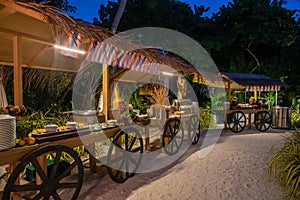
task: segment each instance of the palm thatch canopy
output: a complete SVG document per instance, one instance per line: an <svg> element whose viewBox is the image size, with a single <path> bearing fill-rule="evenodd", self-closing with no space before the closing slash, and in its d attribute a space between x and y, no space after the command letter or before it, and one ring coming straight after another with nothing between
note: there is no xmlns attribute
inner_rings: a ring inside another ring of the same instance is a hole
<svg viewBox="0 0 300 200"><path fill-rule="evenodd" d="M57 8L43 4L16 2L13 0L0 0L0 40L1 44L0 51L0 64L10 65L14 66L14 59L17 56L15 51L20 50L18 60L21 60L23 67L35 68L52 70L77 72L84 58L84 55L78 55L76 58L64 55L61 50L54 49L54 45L63 45L70 35L70 33L76 33L80 35L80 49L86 51L90 43L94 41L102 41L114 35L108 29L90 24L81 20L75 20ZM150 61L173 66L176 70L186 74L191 73L190 69L192 69L189 64L182 61L182 59L178 59L172 56L163 56L161 52L151 49L147 50L136 50L137 53L147 56Z"/></svg>
<svg viewBox="0 0 300 200"><path fill-rule="evenodd" d="M21 62L23 67L55 70L64 71L71 71L76 72L80 66L83 58L83 54L79 58L75 58L61 54L59 50L55 49L54 45L63 43L71 32L76 32L82 35L83 44L87 44L90 38L96 39L102 41L112 35L108 30L103 28L94 26L91 24L76 20L73 19L56 8L42 4L16 2L9 0L0 0L0 41L1 45L0 50L0 63L13 66L16 61ZM81 48L84 50L85 46Z"/></svg>

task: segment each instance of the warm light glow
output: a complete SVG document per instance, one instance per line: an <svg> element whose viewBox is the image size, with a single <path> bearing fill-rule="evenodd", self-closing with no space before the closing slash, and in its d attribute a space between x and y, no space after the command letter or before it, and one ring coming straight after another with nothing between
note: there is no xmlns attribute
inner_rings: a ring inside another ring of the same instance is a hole
<svg viewBox="0 0 300 200"><path fill-rule="evenodd" d="M54 45L54 48L63 50L68 51L74 52L80 54L85 54L86 52L85 51L73 49L61 46L57 45Z"/></svg>
<svg viewBox="0 0 300 200"><path fill-rule="evenodd" d="M174 75L173 73L166 72L162 72L163 75L171 76L175 76Z"/></svg>

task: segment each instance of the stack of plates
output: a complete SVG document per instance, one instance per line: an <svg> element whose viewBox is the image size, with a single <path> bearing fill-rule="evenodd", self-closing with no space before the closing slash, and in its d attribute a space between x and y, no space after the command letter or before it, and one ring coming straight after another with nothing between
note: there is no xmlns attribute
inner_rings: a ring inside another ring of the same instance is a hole
<svg viewBox="0 0 300 200"><path fill-rule="evenodd" d="M0 150L8 149L14 147L15 147L15 143L16 133L15 135L16 129L16 122L15 117L13 117L9 115L0 115Z"/></svg>

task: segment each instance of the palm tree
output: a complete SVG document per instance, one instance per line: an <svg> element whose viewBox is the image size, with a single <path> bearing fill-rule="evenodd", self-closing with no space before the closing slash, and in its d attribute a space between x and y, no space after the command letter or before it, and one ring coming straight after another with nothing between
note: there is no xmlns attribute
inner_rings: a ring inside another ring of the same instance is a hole
<svg viewBox="0 0 300 200"><path fill-rule="evenodd" d="M111 29L111 30L114 35L117 29L122 16L127 3L127 0L120 0L120 2L116 15L112 24Z"/></svg>

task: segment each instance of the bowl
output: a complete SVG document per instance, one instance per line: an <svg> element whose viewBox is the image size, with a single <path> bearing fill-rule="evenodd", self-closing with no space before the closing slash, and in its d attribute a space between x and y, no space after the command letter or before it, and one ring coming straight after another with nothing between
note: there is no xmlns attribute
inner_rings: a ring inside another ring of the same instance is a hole
<svg viewBox="0 0 300 200"><path fill-rule="evenodd" d="M68 129L77 129L79 126L78 122L67 122L66 125Z"/></svg>
<svg viewBox="0 0 300 200"><path fill-rule="evenodd" d="M44 127L45 128L47 132L56 132L58 130L58 126L55 124L49 124Z"/></svg>

